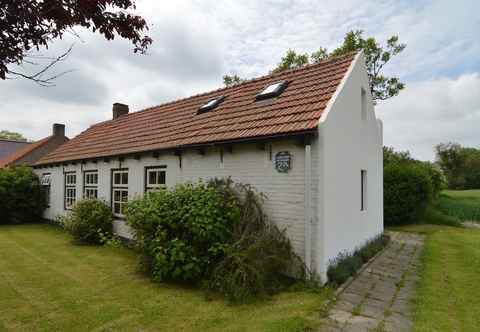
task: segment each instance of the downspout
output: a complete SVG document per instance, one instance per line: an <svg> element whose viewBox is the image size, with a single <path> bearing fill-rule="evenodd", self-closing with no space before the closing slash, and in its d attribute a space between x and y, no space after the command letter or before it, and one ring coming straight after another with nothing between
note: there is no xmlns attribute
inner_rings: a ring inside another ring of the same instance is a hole
<svg viewBox="0 0 480 332"><path fill-rule="evenodd" d="M305 180L304 191L305 189L304 198L305 198L304 207L305 211L304 212L305 220L304 224L305 252L305 264L307 269L307 273L311 272L312 254L311 242L312 238L311 226L312 228L312 200L311 195L312 187L311 189L312 177L311 147L310 142L305 145Z"/></svg>

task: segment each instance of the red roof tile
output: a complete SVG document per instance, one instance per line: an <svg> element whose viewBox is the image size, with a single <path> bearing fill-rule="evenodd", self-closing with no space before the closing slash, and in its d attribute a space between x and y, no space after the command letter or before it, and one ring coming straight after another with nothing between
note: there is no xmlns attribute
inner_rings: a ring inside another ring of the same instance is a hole
<svg viewBox="0 0 480 332"><path fill-rule="evenodd" d="M173 148L184 146L302 132L317 128L321 114L342 80L354 58L354 53L297 69L253 79L244 83L149 108L94 125L40 160L37 164L42 164L118 155ZM255 101L255 97L266 85L285 79L289 85L279 97L260 101ZM197 115L197 110L209 100L223 95L226 99L213 110Z"/></svg>

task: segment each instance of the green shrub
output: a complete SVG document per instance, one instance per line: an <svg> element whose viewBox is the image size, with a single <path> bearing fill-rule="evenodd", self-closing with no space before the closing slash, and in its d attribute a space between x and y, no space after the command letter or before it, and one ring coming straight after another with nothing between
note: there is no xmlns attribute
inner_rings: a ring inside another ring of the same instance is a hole
<svg viewBox="0 0 480 332"><path fill-rule="evenodd" d="M239 222L234 225L233 235L227 247L224 257L215 268L207 283L210 290L220 291L231 303L244 303L265 295L273 294L284 288L289 280L285 275L287 271L298 277L305 277L303 266L299 257L295 255L290 242L285 233L272 223L268 221L263 211L263 196L259 194L250 186L238 184L233 186L231 182L216 180L215 186L225 192L232 192L238 199L241 209L241 216Z"/></svg>
<svg viewBox="0 0 480 332"><path fill-rule="evenodd" d="M346 252L342 252L332 261L327 271L327 276L330 283L336 286L343 284L350 276L354 275L357 270L363 265L361 257Z"/></svg>
<svg viewBox="0 0 480 332"><path fill-rule="evenodd" d="M193 281L199 281L205 276L224 254L225 245L231 236L232 227L238 220L241 213L234 197L223 195L213 186L201 182L196 184L179 184L174 189L155 191L129 203L126 210L127 222L135 230L137 243L142 253L142 264L145 270L157 281L168 280Z"/></svg>
<svg viewBox="0 0 480 332"><path fill-rule="evenodd" d="M27 167L0 168L0 224L14 223L13 224L32 222L36 222L40 221L43 212L46 207L44 194L40 185L38 178L31 168Z"/></svg>
<svg viewBox="0 0 480 332"><path fill-rule="evenodd" d="M328 281L333 285L338 286L342 285L349 277L353 275L367 262L386 246L389 240L388 236L382 234L366 242L363 246L352 253L344 252L340 253L337 257L330 262L327 272Z"/></svg>
<svg viewBox="0 0 480 332"><path fill-rule="evenodd" d="M444 173L441 168L437 165L430 162L418 162L417 166L421 167L425 171L429 177L431 182L432 187L432 199L438 199L442 190L444 190L447 186L447 180Z"/></svg>
<svg viewBox="0 0 480 332"><path fill-rule="evenodd" d="M61 221L65 228L70 231L76 242L86 244L103 244L105 237L111 236L113 232L113 217L110 207L103 201L92 199L80 200L75 204L69 216Z"/></svg>
<svg viewBox="0 0 480 332"><path fill-rule="evenodd" d="M215 179L207 183L181 184L174 188L150 193L129 203L126 210L127 222L136 232L137 247L141 250L142 264L145 271L157 281L169 280L184 281L201 284L209 291L219 292L232 302L245 302L262 295L271 294L287 286L285 272L291 272L300 275L304 268L300 260L293 252L292 247L284 232L280 230L266 219L262 206L264 197L248 185L235 184L229 179Z"/></svg>
<svg viewBox="0 0 480 332"><path fill-rule="evenodd" d="M423 217L425 210L433 195L432 182L429 174L424 168L416 165L400 164L392 164L384 167L384 220L386 225L395 225L419 222Z"/></svg>

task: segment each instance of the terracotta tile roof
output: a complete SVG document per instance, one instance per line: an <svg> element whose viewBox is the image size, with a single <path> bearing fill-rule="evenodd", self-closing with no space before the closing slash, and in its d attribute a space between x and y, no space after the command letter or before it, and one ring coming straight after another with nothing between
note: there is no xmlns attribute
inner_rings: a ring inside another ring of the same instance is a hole
<svg viewBox="0 0 480 332"><path fill-rule="evenodd" d="M24 157L39 147L40 147L47 143L52 137L53 136L50 136L35 142L26 145L17 150L13 153L1 159L0 160L0 168L5 167Z"/></svg>
<svg viewBox="0 0 480 332"><path fill-rule="evenodd" d="M37 164L42 164L128 154L141 152L175 148L184 146L303 132L315 129L323 111L345 75L355 56L354 53L297 69L258 78L236 85L149 108L94 125L40 160ZM289 85L279 97L256 102L255 97L266 85L285 79ZM225 96L225 100L216 108L208 112L197 115L197 110L209 100L219 96Z"/></svg>

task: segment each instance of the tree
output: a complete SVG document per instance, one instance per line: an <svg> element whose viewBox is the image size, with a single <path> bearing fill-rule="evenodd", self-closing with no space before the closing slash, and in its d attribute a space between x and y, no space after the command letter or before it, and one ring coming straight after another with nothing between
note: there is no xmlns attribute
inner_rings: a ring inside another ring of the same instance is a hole
<svg viewBox="0 0 480 332"><path fill-rule="evenodd" d="M435 146L437 162L445 173L448 181L449 188L454 189L480 189L480 150L478 149L467 147L463 147L457 143L442 143Z"/></svg>
<svg viewBox="0 0 480 332"><path fill-rule="evenodd" d="M450 143L441 143L435 146L437 163L438 163L444 172L447 178L449 188L456 189L460 189L464 187L465 183L465 175L466 155L463 150L460 144L456 143L448 142Z"/></svg>
<svg viewBox="0 0 480 332"><path fill-rule="evenodd" d="M31 51L38 51L42 47L48 48L52 40L62 37L65 33L69 32L75 35L74 27L82 27L101 34L108 40L112 40L117 36L130 40L134 46L134 52L144 53L153 40L142 33L148 29L147 22L141 17L130 12L136 8L134 0L91 0L87 1L67 0L0 0L0 78L4 80L8 78L21 77L29 79L43 85L51 85L53 80L59 75L44 77L45 72L68 55L71 49L57 57L46 58ZM35 73L31 74L11 69L11 65L33 64L40 59L50 60L49 64Z"/></svg>
<svg viewBox="0 0 480 332"><path fill-rule="evenodd" d="M12 132L5 130L1 130L0 133L0 139L3 139L12 140L25 142L28 140L21 134L16 132Z"/></svg>
<svg viewBox="0 0 480 332"><path fill-rule="evenodd" d="M305 53L306 54L297 54L294 50L290 49L289 49L286 54L281 60L279 64L271 71L272 74L281 72L286 70L298 68L304 66L309 63L309 55Z"/></svg>
<svg viewBox="0 0 480 332"><path fill-rule="evenodd" d="M400 164L413 163L416 159L412 158L409 151L395 151L393 147L389 147L385 146L383 148L383 156L384 166L386 166L392 164Z"/></svg>
<svg viewBox="0 0 480 332"><path fill-rule="evenodd" d="M343 44L333 51L329 56L338 56L357 51L363 50L366 60L366 64L370 82L370 89L374 100L385 100L397 95L404 88L404 84L396 77L387 77L380 73L384 66L390 61L392 57L405 50L406 44L399 43L398 36L393 36L388 39L386 46L383 47L378 44L374 37L363 39L363 30L349 31L345 36Z"/></svg>
<svg viewBox="0 0 480 332"><path fill-rule="evenodd" d="M385 100L397 95L406 86L396 77L388 77L382 74L383 67L396 55L400 53L405 49L406 45L399 42L398 36L393 36L388 39L386 45L382 46L372 37L364 39L362 30L349 31L345 36L342 44L330 53L325 48L321 47L310 55L306 54L297 53L293 50L289 49L278 65L270 73L278 73L287 70L301 67L313 63L317 63L332 57L344 55L353 52L357 52L363 50L366 60L367 71L369 76L371 94L374 100Z"/></svg>
<svg viewBox="0 0 480 332"><path fill-rule="evenodd" d="M234 74L230 75L224 75L223 78L224 85L228 87L229 86L235 85L241 83L245 81L245 79L240 78L237 74Z"/></svg>

